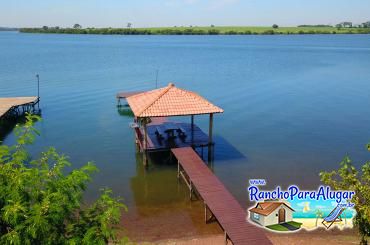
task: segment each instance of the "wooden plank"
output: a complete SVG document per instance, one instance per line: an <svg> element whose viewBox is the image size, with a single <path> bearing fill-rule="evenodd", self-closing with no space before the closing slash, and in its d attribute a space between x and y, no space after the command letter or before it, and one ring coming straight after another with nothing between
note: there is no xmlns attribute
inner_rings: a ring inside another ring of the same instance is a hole
<svg viewBox="0 0 370 245"><path fill-rule="evenodd" d="M246 212L225 187L219 179L213 174L202 160L191 147L185 147L183 148L170 149L178 160L179 164L188 177L192 184L203 200L206 207L205 210L209 210L214 216L222 228L224 229L225 235L234 245L245 244L272 244L262 230L251 224L246 221ZM207 213L205 213L205 220L207 217Z"/></svg>

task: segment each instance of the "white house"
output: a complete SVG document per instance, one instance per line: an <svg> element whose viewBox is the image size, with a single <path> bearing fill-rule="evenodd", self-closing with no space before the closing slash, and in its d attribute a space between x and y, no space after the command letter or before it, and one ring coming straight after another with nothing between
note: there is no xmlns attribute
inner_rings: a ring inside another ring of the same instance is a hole
<svg viewBox="0 0 370 245"><path fill-rule="evenodd" d="M266 201L264 202L260 202L253 208L249 209L250 219L255 222L263 226L267 226L282 223L288 222L293 220L293 214L294 210L287 203L278 201Z"/></svg>

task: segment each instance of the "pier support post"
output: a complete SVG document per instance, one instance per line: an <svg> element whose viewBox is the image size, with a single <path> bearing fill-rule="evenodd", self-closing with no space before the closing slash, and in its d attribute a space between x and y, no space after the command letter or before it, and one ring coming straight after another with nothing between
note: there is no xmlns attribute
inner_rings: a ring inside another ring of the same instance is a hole
<svg viewBox="0 0 370 245"><path fill-rule="evenodd" d="M180 163L178 160L178 166L177 175L178 180L180 176Z"/></svg>
<svg viewBox="0 0 370 245"><path fill-rule="evenodd" d="M207 223L207 207L205 201L204 204L204 208L205 220L206 225Z"/></svg>
<svg viewBox="0 0 370 245"><path fill-rule="evenodd" d="M189 183L190 195L190 200L192 200L192 195L193 191L192 186L192 182L190 179Z"/></svg>

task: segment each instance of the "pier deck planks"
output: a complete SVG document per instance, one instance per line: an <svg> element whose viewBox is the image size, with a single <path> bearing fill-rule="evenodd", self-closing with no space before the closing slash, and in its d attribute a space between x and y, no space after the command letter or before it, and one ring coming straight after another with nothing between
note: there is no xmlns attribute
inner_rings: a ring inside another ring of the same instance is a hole
<svg viewBox="0 0 370 245"><path fill-rule="evenodd" d="M186 147L182 148L170 149L188 177L192 185L197 191L224 231L233 244L273 244L266 236L262 230L251 224L246 221L247 214L236 200L225 187L222 183L211 171L191 147Z"/></svg>
<svg viewBox="0 0 370 245"><path fill-rule="evenodd" d="M0 98L0 118L4 115L10 110L14 107L15 107L28 104L36 103L38 99L38 97L9 97L7 98Z"/></svg>

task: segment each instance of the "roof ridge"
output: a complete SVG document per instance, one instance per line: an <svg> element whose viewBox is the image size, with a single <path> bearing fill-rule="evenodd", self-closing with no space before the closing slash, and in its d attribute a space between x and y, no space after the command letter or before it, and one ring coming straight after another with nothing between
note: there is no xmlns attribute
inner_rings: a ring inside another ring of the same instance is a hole
<svg viewBox="0 0 370 245"><path fill-rule="evenodd" d="M141 111L137 114L140 115L151 106L166 93L173 87L175 86L171 83L158 95L158 96L154 98L152 102L151 102L141 110Z"/></svg>

